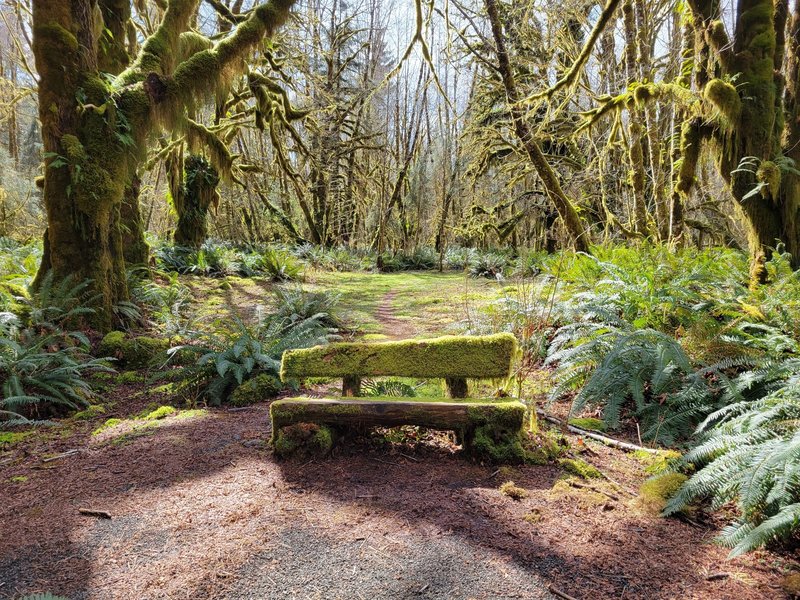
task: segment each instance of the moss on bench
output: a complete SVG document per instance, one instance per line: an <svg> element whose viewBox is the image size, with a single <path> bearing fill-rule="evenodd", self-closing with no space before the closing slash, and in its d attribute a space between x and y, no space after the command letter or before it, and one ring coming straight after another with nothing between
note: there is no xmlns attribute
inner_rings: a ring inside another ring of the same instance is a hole
<svg viewBox="0 0 800 600"><path fill-rule="evenodd" d="M453 336L424 340L412 340L377 343L337 343L305 349L293 350L284 353L280 377L285 380L307 377L392 376L428 378L455 378L494 379L508 376L516 348L516 340L512 334L497 334L489 336Z"/></svg>

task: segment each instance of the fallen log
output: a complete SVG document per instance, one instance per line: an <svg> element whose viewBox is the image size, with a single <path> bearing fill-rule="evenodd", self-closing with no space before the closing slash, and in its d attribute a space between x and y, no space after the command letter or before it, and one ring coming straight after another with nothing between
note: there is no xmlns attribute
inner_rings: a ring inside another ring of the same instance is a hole
<svg viewBox="0 0 800 600"><path fill-rule="evenodd" d="M590 431L579 428L564 422L563 420L548 414L541 410L537 409L537 415L549 422L566 428L568 431L599 442L609 446L614 447L628 451L642 451L653 454L658 454L661 450L649 448L631 443L618 440Z"/></svg>

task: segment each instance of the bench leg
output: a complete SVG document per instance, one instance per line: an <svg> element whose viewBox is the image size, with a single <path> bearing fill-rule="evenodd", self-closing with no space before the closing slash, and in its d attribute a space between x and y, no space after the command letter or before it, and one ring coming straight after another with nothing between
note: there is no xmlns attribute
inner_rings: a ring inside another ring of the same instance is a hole
<svg viewBox="0 0 800 600"><path fill-rule="evenodd" d="M467 431L464 440L464 449L479 459L486 460L496 463L509 463L513 464L525 462L526 452L523 446L523 431L497 427L492 425L480 425Z"/></svg>
<svg viewBox="0 0 800 600"><path fill-rule="evenodd" d="M310 423L298 423L282 427L274 431L272 444L275 455L281 458L287 458L293 455L327 455L332 449L336 436L335 430L327 426Z"/></svg>
<svg viewBox="0 0 800 600"><path fill-rule="evenodd" d="M464 378L446 378L445 381L448 397L453 398L466 398L468 394L468 389L467 380Z"/></svg>
<svg viewBox="0 0 800 600"><path fill-rule="evenodd" d="M361 378L357 376L343 376L343 386L342 393L343 397L359 397L361 394Z"/></svg>

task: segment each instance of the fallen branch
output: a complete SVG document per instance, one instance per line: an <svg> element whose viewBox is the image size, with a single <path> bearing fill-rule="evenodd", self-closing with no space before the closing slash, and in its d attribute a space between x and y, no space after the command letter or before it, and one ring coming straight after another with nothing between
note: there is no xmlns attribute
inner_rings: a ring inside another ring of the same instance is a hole
<svg viewBox="0 0 800 600"><path fill-rule="evenodd" d="M41 463L47 463L64 458L77 454L80 451L77 449L72 449L63 453L50 457L42 459Z"/></svg>
<svg viewBox="0 0 800 600"><path fill-rule="evenodd" d="M565 600L577 600L576 598L565 593L557 589L551 584L548 587L548 591L557 596Z"/></svg>
<svg viewBox="0 0 800 600"><path fill-rule="evenodd" d="M551 423L564 427L569 431L587 438L595 440L609 446L629 451L642 451L653 454L658 454L660 450L646 447L618 440L573 426L556 417L549 415L543 411L537 409L537 414L545 420Z"/></svg>
<svg viewBox="0 0 800 600"><path fill-rule="evenodd" d="M87 516L91 516L104 519L110 519L112 518L111 514L107 511L103 510L99 510L84 508L79 508L78 511L81 514Z"/></svg>

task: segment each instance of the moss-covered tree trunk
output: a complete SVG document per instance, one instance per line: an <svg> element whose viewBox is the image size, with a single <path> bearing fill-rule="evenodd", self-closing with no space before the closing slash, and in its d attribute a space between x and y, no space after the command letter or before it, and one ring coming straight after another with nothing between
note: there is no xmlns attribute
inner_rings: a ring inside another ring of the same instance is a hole
<svg viewBox="0 0 800 600"><path fill-rule="evenodd" d="M484 0L494 40L499 70L506 95L516 134L547 191L549 197L556 209L567 232L571 237L576 251L589 252L589 239L586 228L575 207L563 191L558 177L544 155L527 122L524 108L520 104L520 96L506 46L502 22L499 14L496 0Z"/></svg>
<svg viewBox="0 0 800 600"><path fill-rule="evenodd" d="M186 107L217 88L242 68L243 59L260 41L284 23L295 0L274 0L252 9L247 16L230 34L214 43L203 44L180 63L175 58L181 55L181 35L187 32L199 0L170 0L158 29L144 43L135 60L110 82L101 73L120 70L128 58L118 54L119 46L108 42L113 33L129 26L130 3L107 0L72 0L68 2L33 0L33 48L39 79L39 108L46 164L43 195L47 218L45 251L37 281L51 270L56 280L66 278L91 279L100 299L95 324L103 330L112 327L114 303L128 298L125 274L124 238L121 223L125 193L145 152L148 138L157 128L169 128L183 118Z"/></svg>
<svg viewBox="0 0 800 600"><path fill-rule="evenodd" d="M739 0L733 40L729 39L720 16L718 3L691 0L689 4L698 33L695 49L697 70L703 74L708 66L704 57L710 56L709 75L697 79L703 93L703 122L695 120L684 125L684 135L695 138L698 146L704 140L715 141L710 147L715 154L720 173L727 181L733 196L740 206L747 225L751 257L751 280L754 285L767 280L766 262L777 244L782 242L793 257L794 267L800 266L800 187L785 158L798 160L797 138L797 86L798 18L800 3L795 1L788 41L785 33L789 12L788 0ZM693 161L684 159L683 192L691 185Z"/></svg>
<svg viewBox="0 0 800 600"><path fill-rule="evenodd" d="M216 169L202 156L191 154L183 161L182 156L171 159L176 163L168 165L168 169L179 171L170 177L170 183L173 205L178 216L178 222L173 237L175 244L196 249L201 247L208 235L208 211L218 205L219 197L217 188L220 178Z"/></svg>

